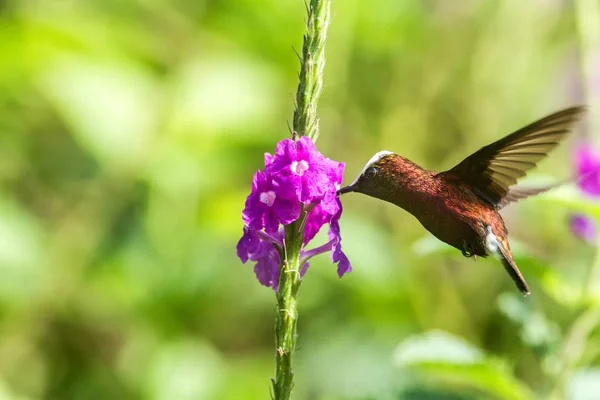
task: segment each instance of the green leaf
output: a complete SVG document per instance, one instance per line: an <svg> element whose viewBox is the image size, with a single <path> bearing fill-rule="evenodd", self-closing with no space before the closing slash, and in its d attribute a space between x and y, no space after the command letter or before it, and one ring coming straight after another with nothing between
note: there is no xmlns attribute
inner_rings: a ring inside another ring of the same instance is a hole
<svg viewBox="0 0 600 400"><path fill-rule="evenodd" d="M432 331L421 335L410 337L402 342L395 350L393 354L394 364L398 366L405 366L422 362L437 362L441 361L457 363L474 363L482 360L484 356L482 352L465 341L447 333L442 331Z"/></svg>
<svg viewBox="0 0 600 400"><path fill-rule="evenodd" d="M533 307L534 305L518 294L512 293L503 293L498 298L498 306L501 312L518 325L520 326L519 333L524 343L545 353L552 347L558 344L560 337L560 329L557 323L549 321L547 317L541 312Z"/></svg>
<svg viewBox="0 0 600 400"><path fill-rule="evenodd" d="M449 390L455 391L474 390L486 393L495 398L506 400L522 400L534 398L532 391L512 375L506 365L497 360L487 357L482 351L463 340L441 331L434 331L409 338L399 345L394 352L393 359L395 366L415 372L417 376L429 383L443 386Z"/></svg>
<svg viewBox="0 0 600 400"><path fill-rule="evenodd" d="M444 385L449 389L454 388L463 388L480 391L501 400L520 400L535 399L533 392L526 386L509 373L503 368L488 361L486 362L471 364L464 364L446 363L442 362L436 363L431 362L423 363L413 366L413 370L426 376L426 380Z"/></svg>

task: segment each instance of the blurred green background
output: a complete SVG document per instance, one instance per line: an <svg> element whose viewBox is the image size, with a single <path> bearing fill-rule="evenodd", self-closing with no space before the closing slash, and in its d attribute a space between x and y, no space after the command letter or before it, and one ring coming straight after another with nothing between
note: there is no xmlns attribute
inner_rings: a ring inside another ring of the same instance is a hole
<svg viewBox="0 0 600 400"><path fill-rule="evenodd" d="M254 171L262 167L262 155L289 134L299 64L292 48L300 49L306 15L303 0L2 0L0 12L0 399L268 399L273 367L275 294L257 283L251 265L242 265L233 250L242 230L241 211ZM582 198L570 185L504 210L517 261L534 292L524 300L496 260L470 260L432 238L412 216L395 207L359 195L344 197L343 244L355 270L340 280L326 255L314 260L302 284L295 399L600 399L600 268L595 248L572 237L566 221L574 210L600 216L600 205ZM391 149L433 170L449 168L476 149L560 108L589 101L593 113L575 136L593 138L600 81L593 43L581 39L581 19L600 17L577 11L573 1L547 0L333 0L324 92L319 105L321 120L320 150L331 159L347 162L346 182L352 180L375 151ZM529 175L528 182L555 181L571 176L574 138Z"/></svg>

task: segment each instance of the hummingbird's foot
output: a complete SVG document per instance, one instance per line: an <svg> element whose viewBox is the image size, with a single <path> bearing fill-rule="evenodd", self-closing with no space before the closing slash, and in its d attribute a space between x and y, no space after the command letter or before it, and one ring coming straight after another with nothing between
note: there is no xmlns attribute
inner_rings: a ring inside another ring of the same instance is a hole
<svg viewBox="0 0 600 400"><path fill-rule="evenodd" d="M462 255L465 257L469 258L474 256L474 250L472 245L463 240L463 244Z"/></svg>

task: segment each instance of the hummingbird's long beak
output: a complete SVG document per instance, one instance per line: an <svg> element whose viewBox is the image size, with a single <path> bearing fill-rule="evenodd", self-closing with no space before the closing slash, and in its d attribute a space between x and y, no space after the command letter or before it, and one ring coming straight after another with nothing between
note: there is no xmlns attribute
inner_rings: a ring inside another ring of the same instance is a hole
<svg viewBox="0 0 600 400"><path fill-rule="evenodd" d="M355 191L355 186L354 184L343 187L336 192L336 193L338 196L343 194Z"/></svg>

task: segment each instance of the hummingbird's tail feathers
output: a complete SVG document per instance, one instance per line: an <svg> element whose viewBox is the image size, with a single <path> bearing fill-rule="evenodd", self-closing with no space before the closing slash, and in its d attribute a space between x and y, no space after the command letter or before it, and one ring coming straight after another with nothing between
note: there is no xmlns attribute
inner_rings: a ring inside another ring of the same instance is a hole
<svg viewBox="0 0 600 400"><path fill-rule="evenodd" d="M505 269L513 280L518 288L525 297L530 294L529 288L524 278L513 259L512 255L509 250L504 249L502 245L498 246L500 255L501 261Z"/></svg>
<svg viewBox="0 0 600 400"><path fill-rule="evenodd" d="M505 235L497 236L491 226L486 226L487 232L485 239L485 246L488 252L499 257L505 269L513 280L518 288L525 297L530 294L529 288L525 280L513 259L513 258L508 241Z"/></svg>

